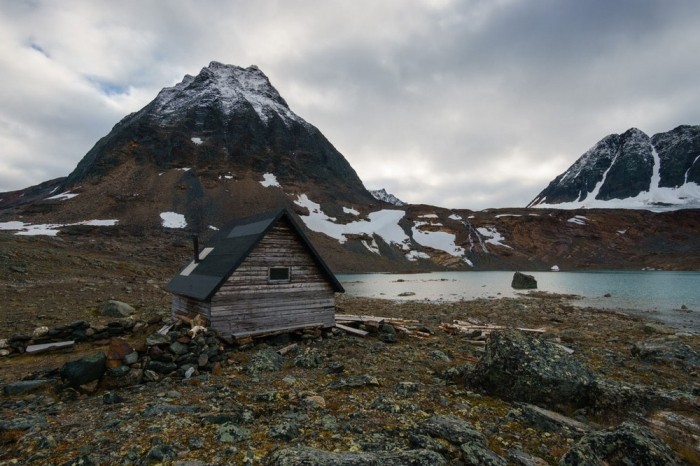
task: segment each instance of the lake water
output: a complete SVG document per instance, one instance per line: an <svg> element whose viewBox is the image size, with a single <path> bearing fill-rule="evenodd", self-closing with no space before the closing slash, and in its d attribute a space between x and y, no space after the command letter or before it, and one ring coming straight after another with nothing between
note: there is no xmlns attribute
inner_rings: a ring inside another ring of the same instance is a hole
<svg viewBox="0 0 700 466"><path fill-rule="evenodd" d="M700 333L700 272L634 271L603 271L599 272L525 272L536 277L539 291L578 295L582 298L571 302L576 306L615 309L662 321L681 330ZM354 296L400 300L456 301L483 298L516 297L527 292L510 288L513 272L490 271L486 272L442 272L415 274L347 274L338 276L348 294ZM416 293L409 296L399 296L404 293ZM681 311L681 306L686 306L689 310Z"/></svg>

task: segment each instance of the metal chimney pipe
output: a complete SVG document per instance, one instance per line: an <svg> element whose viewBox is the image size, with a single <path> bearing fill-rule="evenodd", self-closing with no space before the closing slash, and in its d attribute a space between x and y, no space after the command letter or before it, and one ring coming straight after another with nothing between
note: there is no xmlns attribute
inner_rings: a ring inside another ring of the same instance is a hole
<svg viewBox="0 0 700 466"><path fill-rule="evenodd" d="M193 246L194 263L199 263L200 259L199 258L199 252L198 235L194 234L193 236L192 234Z"/></svg>

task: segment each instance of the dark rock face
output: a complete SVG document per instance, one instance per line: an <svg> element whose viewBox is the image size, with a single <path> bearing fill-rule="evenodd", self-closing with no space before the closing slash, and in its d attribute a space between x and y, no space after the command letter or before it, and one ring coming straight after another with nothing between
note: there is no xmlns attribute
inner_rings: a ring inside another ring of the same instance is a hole
<svg viewBox="0 0 700 466"><path fill-rule="evenodd" d="M511 287L515 289L537 289L537 282L534 276L526 274L519 272L515 272L512 280Z"/></svg>
<svg viewBox="0 0 700 466"><path fill-rule="evenodd" d="M654 135L651 140L661 160L660 187L672 187L679 186L687 182L694 182L700 185L700 164L697 159L700 154L700 131L698 126L690 126L684 125L676 128L671 131Z"/></svg>
<svg viewBox="0 0 700 466"><path fill-rule="evenodd" d="M620 135L615 134L607 136L579 158L572 166L552 181L528 206L585 201L591 196L599 200L623 199L633 197L657 187L651 183L658 183L658 187L679 187L688 182L700 183L700 126L680 126L669 132L657 134L650 138L640 130L633 128ZM655 167L656 163L654 152L658 155L659 166ZM658 170L658 179L654 178L655 168Z"/></svg>
<svg viewBox="0 0 700 466"><path fill-rule="evenodd" d="M439 454L429 450L415 450L391 452L328 452L307 447L295 447L277 451L270 456L264 464L271 466L293 466L306 464L320 466L357 466L361 465L374 466L435 466L447 464L444 458Z"/></svg>
<svg viewBox="0 0 700 466"><path fill-rule="evenodd" d="M506 400L521 401L551 406L560 405L582 407L590 404L594 385L593 373L573 356L567 353L561 348L545 340L513 330L493 333L485 348L485 353L472 371L466 375L466 383L481 389L489 394Z"/></svg>
<svg viewBox="0 0 700 466"><path fill-rule="evenodd" d="M63 183L63 189L101 177L116 167L135 160L139 165L153 167L157 170L184 167L206 170L218 167L235 173L251 169L259 173L273 172L281 182L301 183L311 181L337 189L342 186L367 200L372 199L354 170L345 159L317 129L292 112L285 101L271 84L263 72L254 66L245 68L213 62L194 77L188 75L174 87L163 89L154 100L141 110L126 117L106 136L98 141Z"/></svg>
<svg viewBox="0 0 700 466"><path fill-rule="evenodd" d="M66 363L61 369L60 373L63 380L72 387L77 387L88 384L100 379L104 375L106 368L106 356L102 351L89 356L84 357L78 360Z"/></svg>
<svg viewBox="0 0 700 466"><path fill-rule="evenodd" d="M591 433L583 437L560 461L560 465L600 465L619 466L635 464L653 466L668 466L680 464L672 450L655 436L647 429L632 423L624 423L616 428L600 432Z"/></svg>

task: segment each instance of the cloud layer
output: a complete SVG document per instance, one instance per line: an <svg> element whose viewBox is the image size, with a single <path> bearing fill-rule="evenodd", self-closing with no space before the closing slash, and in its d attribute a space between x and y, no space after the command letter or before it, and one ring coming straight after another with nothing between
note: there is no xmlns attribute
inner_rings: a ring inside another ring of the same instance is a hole
<svg viewBox="0 0 700 466"><path fill-rule="evenodd" d="M700 124L700 27L700 3L693 0L641 0L566 2L555 0L476 0L292 1L113 2L68 0L60 2L34 1L0 3L0 69L4 85L0 87L0 191L18 189L69 173L90 147L123 117L150 102L161 88L170 86L214 60L241 66L259 65L295 112L319 128L349 161L369 188L383 187L405 201L471 209L523 206L600 138L636 126L651 135L684 124Z"/></svg>

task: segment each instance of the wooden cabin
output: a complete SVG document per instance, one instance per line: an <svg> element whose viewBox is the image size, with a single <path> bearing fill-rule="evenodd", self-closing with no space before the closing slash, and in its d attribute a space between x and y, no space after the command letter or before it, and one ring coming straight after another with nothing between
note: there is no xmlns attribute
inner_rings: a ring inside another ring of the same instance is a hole
<svg viewBox="0 0 700 466"><path fill-rule="evenodd" d="M166 289L172 293L172 316L186 316L191 318L198 314L204 317L211 327L223 335L238 338L268 333L274 333L315 326L332 327L335 323L335 292L344 292L342 286L305 235L298 218L285 208L236 221L220 232L210 246L200 252L196 245L194 259L167 284Z"/></svg>

